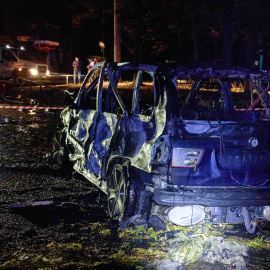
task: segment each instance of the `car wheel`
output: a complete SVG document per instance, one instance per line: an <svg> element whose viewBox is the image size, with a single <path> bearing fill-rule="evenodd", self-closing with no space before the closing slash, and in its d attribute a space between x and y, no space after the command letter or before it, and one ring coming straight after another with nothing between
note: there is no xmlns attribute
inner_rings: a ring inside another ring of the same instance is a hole
<svg viewBox="0 0 270 270"><path fill-rule="evenodd" d="M69 162L68 155L68 150L66 146L65 147L64 137L62 133L61 132L57 132L54 134L53 143L53 148L52 157L53 159L60 168L66 168Z"/></svg>
<svg viewBox="0 0 270 270"><path fill-rule="evenodd" d="M139 200L139 192L138 185L133 179L128 177L128 170L127 166L119 164L115 164L113 168L109 174L107 178L108 208L109 215L112 221L115 221L119 223L121 227L125 227L129 225L133 221L135 221L136 217L137 204ZM129 218L131 222L126 222Z"/></svg>

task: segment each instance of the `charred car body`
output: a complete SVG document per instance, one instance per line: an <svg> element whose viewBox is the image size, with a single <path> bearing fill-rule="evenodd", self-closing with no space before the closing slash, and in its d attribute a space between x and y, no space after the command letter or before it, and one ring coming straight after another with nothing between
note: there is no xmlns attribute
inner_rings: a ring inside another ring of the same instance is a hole
<svg viewBox="0 0 270 270"><path fill-rule="evenodd" d="M108 195L108 211L111 218L120 222L123 227L133 222L138 224L146 222L151 214L182 226L189 226L204 222L219 223L244 223L249 233L255 232L259 218L270 222L270 142L268 138L270 130L270 98L268 92L268 74L243 69L216 67L191 67L152 65L129 63L107 63L103 62L94 66L85 79L79 91L75 93L66 92L72 104L61 113L61 127L54 140L53 157L60 167L71 166ZM131 91L121 89L120 77L124 83L127 77L134 78ZM91 77L98 72L100 76L89 83ZM190 85L182 84L183 80Z"/></svg>

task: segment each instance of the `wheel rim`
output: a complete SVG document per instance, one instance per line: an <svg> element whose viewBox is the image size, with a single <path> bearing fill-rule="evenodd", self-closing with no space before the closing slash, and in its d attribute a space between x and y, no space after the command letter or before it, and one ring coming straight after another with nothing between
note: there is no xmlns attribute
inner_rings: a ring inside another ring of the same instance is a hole
<svg viewBox="0 0 270 270"><path fill-rule="evenodd" d="M118 165L120 166L115 166L112 172L108 186L108 209L110 217L114 220L116 220L120 221L123 219L124 211L124 206L126 194L126 183L124 174L122 166Z"/></svg>

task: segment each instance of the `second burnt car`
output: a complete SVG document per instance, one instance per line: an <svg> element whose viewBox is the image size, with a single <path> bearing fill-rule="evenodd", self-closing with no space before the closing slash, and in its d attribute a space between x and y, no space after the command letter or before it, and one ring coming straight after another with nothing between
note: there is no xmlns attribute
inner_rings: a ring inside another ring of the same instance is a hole
<svg viewBox="0 0 270 270"><path fill-rule="evenodd" d="M270 221L270 127L270 115L269 78L267 73L237 68L153 65L130 63L110 63L102 62L94 66L86 77L79 91L72 93L66 92L72 104L61 113L61 126L54 139L53 157L60 167L71 167L107 194L108 210L111 219L118 221L123 228L132 223L141 224L146 222L152 214L181 226L189 226L205 222L216 223L243 223L250 234L255 232L259 219ZM92 79L95 73L99 74L98 78Z"/></svg>

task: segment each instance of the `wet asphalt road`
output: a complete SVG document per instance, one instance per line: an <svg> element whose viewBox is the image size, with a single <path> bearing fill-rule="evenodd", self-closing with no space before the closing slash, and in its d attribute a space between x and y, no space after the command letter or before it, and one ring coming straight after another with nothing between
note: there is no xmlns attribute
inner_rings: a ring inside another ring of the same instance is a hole
<svg viewBox="0 0 270 270"><path fill-rule="evenodd" d="M64 244L73 240L80 243L88 242L89 247L93 245L91 233L85 237L91 223L108 223L104 205L106 200L90 183L67 172L61 171L48 162L44 162L44 156L50 151L53 133L55 132L59 117L59 112L0 109L0 132L1 136L0 149L0 233L1 240L0 245L0 269L38 269L39 262L33 265L32 258L44 254L49 243L55 242ZM20 207L20 203L27 203L30 202L40 202L51 204L46 206ZM18 268L12 261L23 255L27 253L26 265L23 264L23 257ZM99 245L104 246L104 242L100 241Z"/></svg>
<svg viewBox="0 0 270 270"><path fill-rule="evenodd" d="M44 157L51 149L52 138L59 120L60 111L0 109L0 244L0 269L160 269L269 269L269 241L265 243L263 250L249 249L249 253L232 255L230 252L217 254L214 261L209 252L203 256L203 260L184 266L164 259L164 254L177 245L172 246L169 241L178 229L173 228L173 232L159 232L152 237L150 242L145 241L149 232L141 231L134 233L130 231L121 234L115 226L109 222L106 212L106 197L88 182L78 175L61 171L50 162L44 161ZM235 237L241 235L245 241L265 240L269 236L269 227L266 231L264 227L255 235L251 237L243 230L243 226L225 228L225 237ZM225 262L226 256L234 258L240 257L245 263L240 264L233 263L225 265L219 262ZM30 207L19 207L21 203L28 203L31 202L42 202L49 205ZM149 265L147 261L150 257L145 258L139 251L146 254L150 250L154 252L150 260L163 262ZM137 268L133 265L134 259L143 257ZM152 241L154 236L156 242L156 251ZM161 238L162 246L157 240ZM218 227L216 232L220 233ZM161 249L163 253L158 253Z"/></svg>

